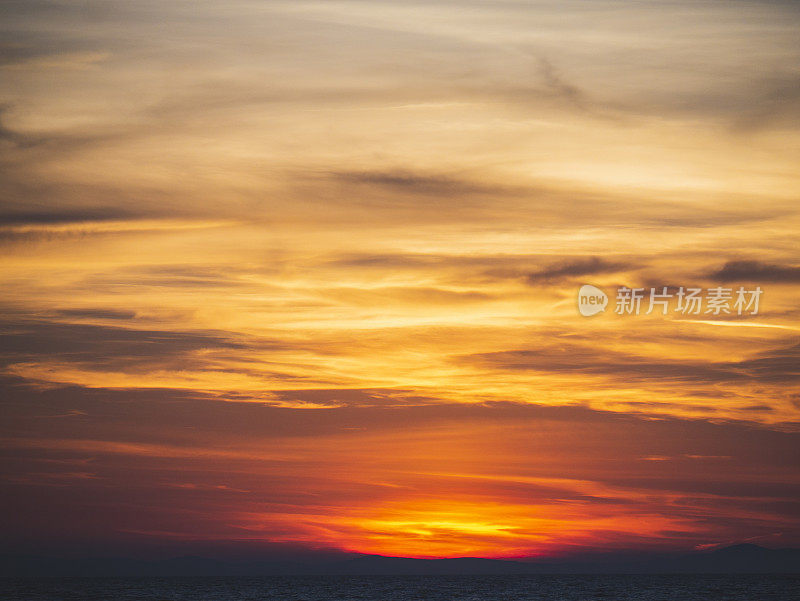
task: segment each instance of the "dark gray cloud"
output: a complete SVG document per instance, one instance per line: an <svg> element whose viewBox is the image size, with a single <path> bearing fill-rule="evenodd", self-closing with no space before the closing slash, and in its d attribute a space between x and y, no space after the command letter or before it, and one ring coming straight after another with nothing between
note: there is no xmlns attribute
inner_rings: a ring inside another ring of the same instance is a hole
<svg viewBox="0 0 800 601"><path fill-rule="evenodd" d="M629 269L632 267L624 263L608 261L599 257L588 257L584 258L570 259L553 264L540 271L532 273L527 276L527 281L532 284L543 282L565 279L582 276L606 273L615 273L625 269Z"/></svg>
<svg viewBox="0 0 800 601"><path fill-rule="evenodd" d="M401 268L415 269L421 267L444 264L448 263L454 258L447 255L425 254L395 253L350 253L341 255L329 260L328 264L345 267L366 268L374 267L379 269L390 268L394 269Z"/></svg>
<svg viewBox="0 0 800 601"><path fill-rule="evenodd" d="M491 170L478 167L456 171L428 171L402 166L373 170L329 170L322 166L309 165L304 169L288 169L284 174L296 200L293 206L317 218L325 213L331 221L358 216L358 220L397 219L409 224L445 222L449 223L466 222L479 224L488 221L536 230L552 227L578 228L611 225L639 230L696 229L757 222L797 213L797 203L773 203L768 214L751 203L730 203L723 208L713 201L692 203L647 198L645 203L639 193L619 189L612 195L605 191L559 185L543 180L511 185L503 183Z"/></svg>
<svg viewBox="0 0 800 601"><path fill-rule="evenodd" d="M272 367L252 368L230 363L231 356L249 352L260 353L281 350L313 349L301 343L259 338L255 339L229 332L216 330L165 330L125 327L121 323L127 316L124 311L106 310L92 311L78 310L76 315L66 309L61 312L63 320L33 319L24 317L0 321L0 367L7 367L17 363L70 365L78 368L99 372L120 372L130 374L145 374L154 370L227 372L265 381L297 382L310 379L284 372ZM99 325L88 323L66 323L66 319L79 319L84 316L116 320L120 325ZM136 320L125 326L141 325ZM250 396L246 400L258 400Z"/></svg>
<svg viewBox="0 0 800 601"><path fill-rule="evenodd" d="M575 375L591 375L621 377L631 381L646 381L660 384L739 383L748 381L779 384L786 384L800 381L800 345L776 348L742 361L696 361L656 359L593 347L566 343L538 348L469 355L461 359L505 370L528 370L549 373L567 373Z"/></svg>
<svg viewBox="0 0 800 601"><path fill-rule="evenodd" d="M800 282L800 267L774 264L751 260L744 261L730 261L718 270L707 275L711 279L722 282L744 281L755 282L796 283Z"/></svg>
<svg viewBox="0 0 800 601"><path fill-rule="evenodd" d="M635 114L630 108L610 98L602 98L587 87L580 84L577 80L567 76L548 56L540 54L535 50L523 51L523 53L535 59L536 67L530 78L538 83L528 84L500 84L489 92L492 96L498 97L511 105L528 111L539 105L549 105L550 109L564 110L581 113L602 120L620 121ZM486 90L469 88L469 93L479 96L488 94Z"/></svg>
<svg viewBox="0 0 800 601"><path fill-rule="evenodd" d="M493 193L508 193L509 189L498 186L485 185L464 179L441 174L427 174L401 169L395 169L384 171L339 171L330 173L333 179L347 183L381 187L412 194L440 196L454 196Z"/></svg>
<svg viewBox="0 0 800 601"><path fill-rule="evenodd" d="M39 361L59 361L86 365L96 369L121 369L183 363L189 353L203 349L242 349L244 344L221 332L198 331L192 332L148 330L85 324L62 323L53 321L31 320L5 321L0 324L0 364Z"/></svg>
<svg viewBox="0 0 800 601"><path fill-rule="evenodd" d="M712 458L733 457L747 465L760 455L786 467L796 467L800 458L799 432L779 431L754 424L730 421L717 423L668 417L653 422L636 415L593 410L582 406L554 406L500 402L473 404L448 403L432 397L418 397L413 390L380 388L275 390L272 394L286 401L300 400L323 405L338 402L340 406L328 409L301 411L260 402L220 403L220 395L202 392L168 389L121 389L87 388L70 385L41 389L19 378L0 376L0 406L6 419L0 425L3 435L10 436L30 427L36 435L95 438L129 440L175 444L195 444L196 438L186 436L187 428L200 433L203 440L232 436L241 440L261 441L266 438L307 437L353 431L379 432L394 430L402 433L425 424L433 429L455 423L492 424L527 424L531 432L572 431L570 425L583 425L582 430L588 433L606 430L616 445L629 449L632 458L648 455L677 456L687 454ZM43 421L47 417L62 416L72 410L73 425L61 419ZM622 428L631 435L629 439L617 435ZM778 442L782 453L768 450ZM541 444L532 437L528 444L532 447ZM588 438L573 444L592 444ZM659 433L655 440L647 433ZM151 420L156 412L161 420Z"/></svg>
<svg viewBox="0 0 800 601"><path fill-rule="evenodd" d="M39 211L19 211L7 210L0 213L0 226L51 225L58 225L72 223L99 222L129 219L135 217L135 213L121 207L100 207L84 209L60 210L55 208L49 209L44 207Z"/></svg>
<svg viewBox="0 0 800 601"><path fill-rule="evenodd" d="M107 319L118 320L129 320L136 318L136 313L132 311L128 311L113 309L65 309L56 311L57 315L69 318Z"/></svg>
<svg viewBox="0 0 800 601"><path fill-rule="evenodd" d="M731 364L744 370L755 380L766 382L788 383L800 380L800 343L787 347L774 349L760 354L752 358L737 363Z"/></svg>
<svg viewBox="0 0 800 601"><path fill-rule="evenodd" d="M140 286L198 287L221 287L244 286L248 285L237 277L244 273L242 269L234 265L222 266L214 266L158 265L154 266L135 267L117 271L112 274L100 274L92 278L88 283L91 287L109 285L130 284Z"/></svg>
<svg viewBox="0 0 800 601"><path fill-rule="evenodd" d="M774 411L774 408L770 406L761 404L762 405L753 405L740 408L745 411L760 412L770 412Z"/></svg>
<svg viewBox="0 0 800 601"><path fill-rule="evenodd" d="M586 110L588 99L586 93L575 85L566 81L561 73L559 72L551 61L545 57L540 57L540 72L548 90L552 91L557 96L578 108Z"/></svg>

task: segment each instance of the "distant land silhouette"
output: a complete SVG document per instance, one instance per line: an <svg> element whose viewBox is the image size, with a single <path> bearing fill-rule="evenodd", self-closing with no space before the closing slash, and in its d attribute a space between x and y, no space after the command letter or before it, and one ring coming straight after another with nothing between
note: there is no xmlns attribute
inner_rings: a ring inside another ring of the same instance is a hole
<svg viewBox="0 0 800 601"><path fill-rule="evenodd" d="M189 556L153 561L123 558L65 559L8 555L0 556L0 576L84 576L88 577L111 576L255 576L278 575L437 575L586 574L753 573L800 574L800 549L770 549L750 544L740 544L711 551L669 554L617 553L601 553L568 559L543 559L520 561L474 558L420 559L362 555L353 555L338 559L324 558L287 561L275 560L224 560Z"/></svg>

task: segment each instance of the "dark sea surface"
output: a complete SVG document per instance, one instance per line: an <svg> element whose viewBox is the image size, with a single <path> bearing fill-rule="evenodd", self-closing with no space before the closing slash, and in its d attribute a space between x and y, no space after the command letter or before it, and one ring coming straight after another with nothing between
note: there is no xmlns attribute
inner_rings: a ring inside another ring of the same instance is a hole
<svg viewBox="0 0 800 601"><path fill-rule="evenodd" d="M330 576L190 578L10 578L0 579L0 598L4 601L142 601L253 601L270 600L293 601L429 601L689 601L800 601L800 575L590 575L535 576Z"/></svg>

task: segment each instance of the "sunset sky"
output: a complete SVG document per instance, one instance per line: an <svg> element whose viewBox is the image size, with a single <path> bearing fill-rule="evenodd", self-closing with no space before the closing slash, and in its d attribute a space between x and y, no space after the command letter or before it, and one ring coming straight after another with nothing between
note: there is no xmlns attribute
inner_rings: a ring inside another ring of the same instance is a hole
<svg viewBox="0 0 800 601"><path fill-rule="evenodd" d="M6 0L0 4L0 333L2 551L80 555L277 554L324 550L416 557L553 557L597 550L686 550L749 542L771 547L800 546L800 25L800 4L788 1L633 1L143 0ZM614 294L619 287L762 288L758 314L615 314ZM578 314L576 294L582 283L598 286L611 296L608 311L590 318Z"/></svg>

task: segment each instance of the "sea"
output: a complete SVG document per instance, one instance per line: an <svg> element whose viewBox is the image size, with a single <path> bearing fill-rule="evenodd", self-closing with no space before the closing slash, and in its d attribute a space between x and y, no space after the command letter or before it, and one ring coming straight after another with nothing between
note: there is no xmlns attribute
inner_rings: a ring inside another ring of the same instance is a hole
<svg viewBox="0 0 800 601"><path fill-rule="evenodd" d="M0 578L0 599L6 601L330 601L800 601L800 575L516 575L511 576L346 576L239 577L127 578Z"/></svg>

